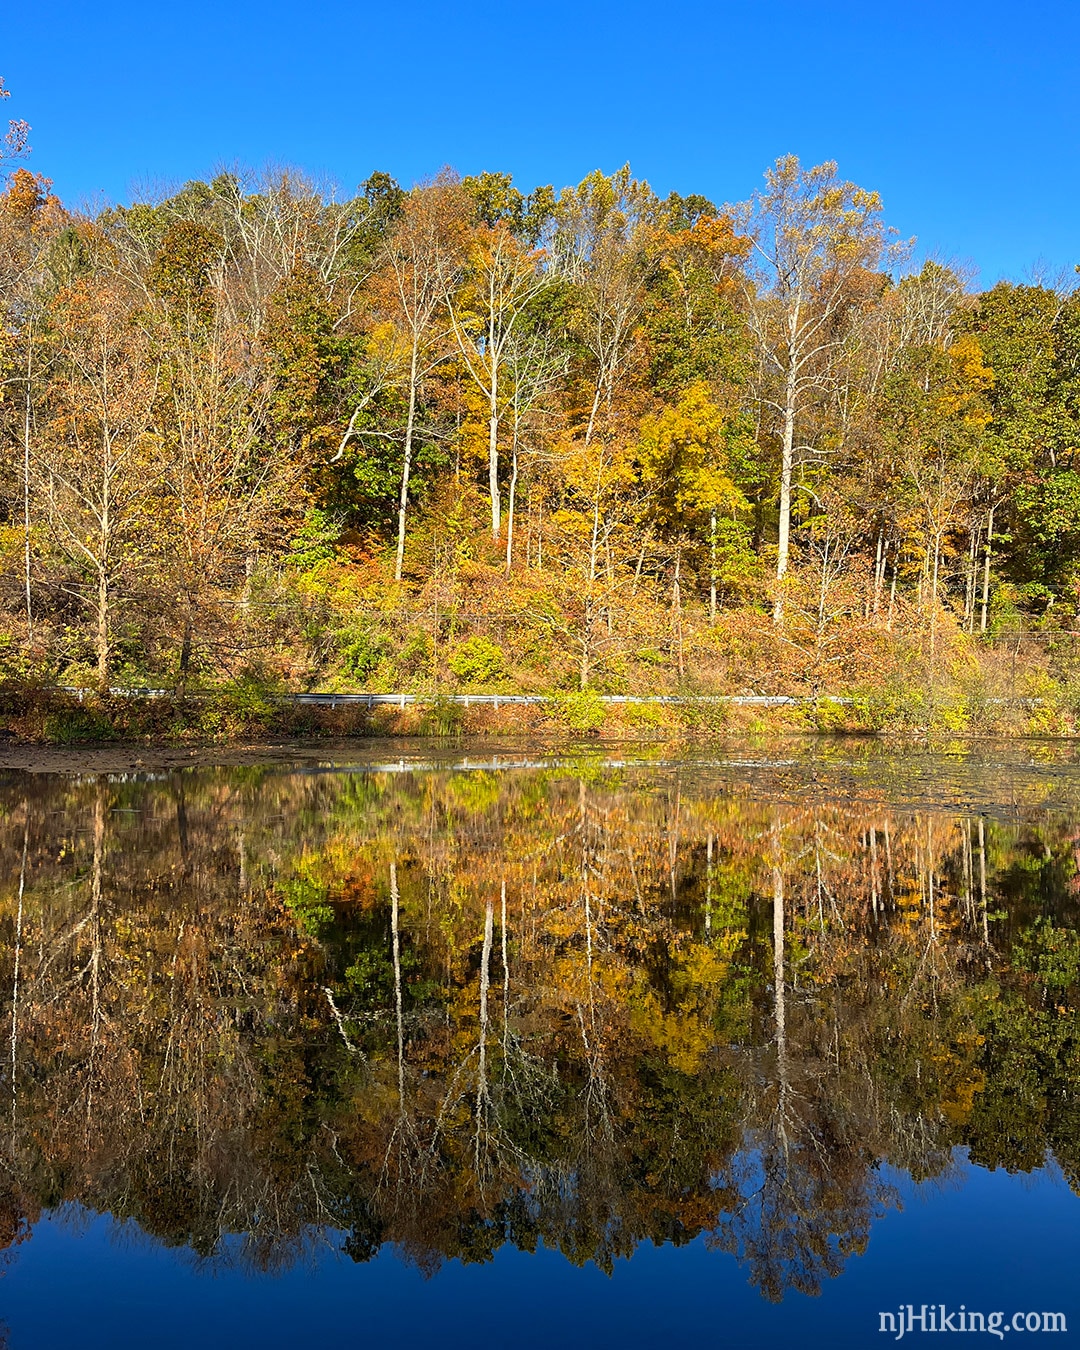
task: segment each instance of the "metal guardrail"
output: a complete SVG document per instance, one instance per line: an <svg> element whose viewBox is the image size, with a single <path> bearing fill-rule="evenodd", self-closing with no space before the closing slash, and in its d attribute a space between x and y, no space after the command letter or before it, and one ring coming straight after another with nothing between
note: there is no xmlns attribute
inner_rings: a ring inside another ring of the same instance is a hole
<svg viewBox="0 0 1080 1350"><path fill-rule="evenodd" d="M267 696L285 704L320 706L333 710L339 707L362 707L369 710L379 707L404 708L415 705L451 704L464 707L490 706L496 711L505 706L526 705L538 706L556 704L561 700L558 695L485 693L454 694L428 693L360 693L308 692L271 694ZM597 701L607 705L656 705L727 706L773 708L787 706L852 706L857 701L850 697L829 695L811 696L765 695L596 695ZM114 697L155 699L174 696L176 690L155 688L127 688L110 686L106 692ZM987 706L1008 706L1030 710L1046 704L1046 699L1035 697L993 697L983 700ZM51 686L52 691L72 694L81 704L86 696L100 693L95 687ZM208 692L187 694L193 702L211 697Z"/></svg>
<svg viewBox="0 0 1080 1350"><path fill-rule="evenodd" d="M354 694L304 693L283 697L294 703L334 707L338 706L361 705L369 709L379 706L405 707L414 704L450 703L467 708L471 706L491 706L496 710L503 706L524 705L544 705L558 702L557 696L547 695L481 694ZM614 705L645 705L728 704L770 707L812 702L815 700L788 696L695 696L673 695L639 696L623 695L597 695L599 702ZM826 697L817 702L850 703L850 699Z"/></svg>
<svg viewBox="0 0 1080 1350"><path fill-rule="evenodd" d="M359 706L371 709L380 706L404 708L411 705L449 703L467 708L471 706L491 706L496 710L503 706L552 704L559 701L559 696L540 694L465 693L451 694L429 693L359 693L310 692L270 695L282 703L335 707ZM660 695L646 696L624 695L596 695L601 703L615 705L726 705L772 707L821 703L850 705L853 699L837 696L803 697L780 695ZM107 691L110 696L133 698L159 698L173 696L175 690L154 688L127 688L110 686ZM53 686L54 691L72 694L82 703L85 696L98 693L94 687ZM210 697L206 692L187 696L196 699Z"/></svg>

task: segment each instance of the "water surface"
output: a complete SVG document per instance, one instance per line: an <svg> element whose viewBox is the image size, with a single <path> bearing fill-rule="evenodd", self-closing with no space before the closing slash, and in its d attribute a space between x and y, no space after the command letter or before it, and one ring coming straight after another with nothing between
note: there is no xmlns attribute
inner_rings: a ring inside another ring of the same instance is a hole
<svg viewBox="0 0 1080 1350"><path fill-rule="evenodd" d="M375 1345L654 1346L691 1335L713 1345L886 1345L878 1314L903 1304L1064 1313L1073 1335L1080 1192L1080 773L1067 756L1020 748L944 757L844 747L669 758L370 753L357 763L313 758L236 767L0 776L0 1237L5 1259L0 1306L12 1350L46 1347Z"/></svg>

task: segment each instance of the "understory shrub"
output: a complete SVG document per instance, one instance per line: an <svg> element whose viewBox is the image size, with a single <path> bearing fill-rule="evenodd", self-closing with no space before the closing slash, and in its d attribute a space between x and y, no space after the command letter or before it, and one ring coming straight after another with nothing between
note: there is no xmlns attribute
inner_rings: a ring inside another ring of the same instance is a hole
<svg viewBox="0 0 1080 1350"><path fill-rule="evenodd" d="M464 640L450 656L447 663L451 671L463 684L486 684L500 677L505 670L505 656L502 648L482 635L475 635Z"/></svg>

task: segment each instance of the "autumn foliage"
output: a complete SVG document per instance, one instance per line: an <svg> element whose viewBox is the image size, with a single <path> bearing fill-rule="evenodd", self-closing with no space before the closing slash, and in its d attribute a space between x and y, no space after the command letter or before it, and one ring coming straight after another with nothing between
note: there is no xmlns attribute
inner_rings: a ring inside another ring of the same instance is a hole
<svg viewBox="0 0 1080 1350"><path fill-rule="evenodd" d="M460 179L448 171L408 191L375 173L352 199L327 198L294 172L189 183L172 197L80 215L64 209L44 178L18 167L0 197L0 438L0 660L9 681L88 686L149 686L187 693L255 679L276 688L832 694L969 721L974 705L1051 699L1071 709L1080 557L1080 299L1051 286L1003 284L977 295L956 272L932 261L913 271L875 196L839 178L834 164L808 169L785 157L750 201L724 208L696 195L659 198L627 169L525 194L499 173Z"/></svg>

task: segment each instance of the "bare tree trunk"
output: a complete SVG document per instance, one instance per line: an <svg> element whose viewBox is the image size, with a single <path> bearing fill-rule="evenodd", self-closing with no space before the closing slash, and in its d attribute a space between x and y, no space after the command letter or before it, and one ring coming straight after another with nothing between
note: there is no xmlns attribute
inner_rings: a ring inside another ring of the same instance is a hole
<svg viewBox="0 0 1080 1350"><path fill-rule="evenodd" d="M784 612L782 586L787 573L789 560L795 413L796 392L795 388L796 374L793 352L789 356L789 364L785 384L785 394L779 508L779 525L777 567L776 576L778 587L774 608L774 624L782 625Z"/></svg>
<svg viewBox="0 0 1080 1350"><path fill-rule="evenodd" d="M996 503L989 508L984 551L984 561L982 587L980 627L980 634L987 632L989 592L994 519L996 508Z"/></svg>
<svg viewBox="0 0 1080 1350"><path fill-rule="evenodd" d="M480 971L479 1004L478 1078L476 1108L476 1149L478 1154L483 1112L487 1097L487 1070L488 1002L490 979L490 967L493 936L493 901L488 899L485 909L484 933Z"/></svg>
<svg viewBox="0 0 1080 1350"><path fill-rule="evenodd" d="M501 908L500 921L501 959L503 970L503 1048L505 1056L507 1050L508 1036L508 1012L510 977L507 944L507 909L506 882L504 877L501 883Z"/></svg>
<svg viewBox="0 0 1080 1350"><path fill-rule="evenodd" d="M651 531L647 529L643 535L632 586L631 594L636 595L643 566L646 550L651 538Z"/></svg>
<svg viewBox="0 0 1080 1350"><path fill-rule="evenodd" d="M24 416L23 457L23 523L24 545L24 584L28 647L33 647L33 616L31 587L32 563L31 529L30 478L32 413L31 384L31 346L28 338L27 365Z"/></svg>
<svg viewBox="0 0 1080 1350"><path fill-rule="evenodd" d="M715 625L717 608L717 520L715 508L710 512L710 623Z"/></svg>
<svg viewBox="0 0 1080 1350"><path fill-rule="evenodd" d="M986 880L986 857L984 821L980 815L978 823L979 857L979 884L982 919L983 940L985 945L989 946L988 919L988 910Z"/></svg>
<svg viewBox="0 0 1080 1350"><path fill-rule="evenodd" d="M507 531L506 562L506 574L510 576L512 565L513 536L515 517L516 491L518 479L518 460L517 437L515 433L512 449L512 469L508 500Z"/></svg>
<svg viewBox="0 0 1080 1350"><path fill-rule="evenodd" d="M828 586L829 553L831 540L827 538L825 542L822 558L816 638L819 644L825 627L825 615Z"/></svg>
<svg viewBox="0 0 1080 1350"><path fill-rule="evenodd" d="M183 698L189 672L192 652L193 628L191 615L190 602L188 602L185 612L178 663L178 670L177 695Z"/></svg>
<svg viewBox="0 0 1080 1350"><path fill-rule="evenodd" d="M600 485L601 471L598 469L596 495L594 501L593 521L590 544L589 565L589 578L590 586L596 580L599 531L600 497Z"/></svg>
<svg viewBox="0 0 1080 1350"><path fill-rule="evenodd" d="M91 877L92 918L91 927L91 987L92 1047L96 1048L99 1036L101 1016L100 1000L101 962L103 948L102 931L104 892L103 876L105 844L105 814L103 789L99 783L95 798L93 826L93 859ZM88 1117L91 1102L88 1097Z"/></svg>
<svg viewBox="0 0 1080 1350"><path fill-rule="evenodd" d="M98 684L103 693L108 687L110 649L109 642L109 561L112 544L111 487L112 450L107 431L104 436L102 471L101 512L99 519L99 540L97 562L96 651Z"/></svg>
<svg viewBox="0 0 1080 1350"><path fill-rule="evenodd" d="M920 618L925 614L925 598L927 583L929 576L929 569L930 551L928 547L924 547L922 564L919 580L917 602L917 611Z"/></svg>
<svg viewBox="0 0 1080 1350"><path fill-rule="evenodd" d="M893 857L891 845L891 835L889 825L889 818L886 814L883 823L883 833L885 846L886 864L886 877L890 902L894 903L895 890L894 885L894 878Z"/></svg>
<svg viewBox="0 0 1080 1350"><path fill-rule="evenodd" d="M964 624L964 631L972 632L974 628L974 619L976 588L978 565L977 558L979 529L973 525L969 532L969 550L965 581Z"/></svg>
<svg viewBox="0 0 1080 1350"><path fill-rule="evenodd" d="M941 550L941 533L935 533L934 542L931 595L930 653L932 668L936 658L936 649L940 560Z"/></svg>
<svg viewBox="0 0 1080 1350"><path fill-rule="evenodd" d="M775 1022L778 1089L778 1112L782 1130L786 1114L788 1078L786 1028L784 881L780 824L776 821L772 828L773 878L773 943L774 1016Z"/></svg>
<svg viewBox="0 0 1080 1350"><path fill-rule="evenodd" d="M394 975L395 1005L397 1036L397 1050L399 1109L402 1118L405 1112L404 1055L404 1035L399 920L399 895L396 862L390 862L391 917L392 925L392 951Z"/></svg>
<svg viewBox="0 0 1080 1350"><path fill-rule="evenodd" d="M602 386L602 380L598 378L587 424L584 440L584 446L587 448L591 442L594 431L596 417L598 410L601 396Z"/></svg>
<svg viewBox="0 0 1080 1350"><path fill-rule="evenodd" d="M104 565L99 565L98 572L95 641L97 676L98 686L102 692L107 692L109 679L110 644L109 639L109 592L108 575Z"/></svg>
<svg viewBox="0 0 1080 1350"><path fill-rule="evenodd" d="M705 932L707 937L711 934L712 920L713 870L713 858L714 838L711 832L707 836L706 897L705 914Z"/></svg>
<svg viewBox="0 0 1080 1350"><path fill-rule="evenodd" d="M402 578L405 543L409 479L411 470L417 387L417 347L414 341L412 350L410 374L409 397L398 514L398 530L395 569L395 581L400 582Z"/></svg>
<svg viewBox="0 0 1080 1350"><path fill-rule="evenodd" d="M673 592L674 634L676 649L678 673L680 681L684 679L685 671L682 626L681 595L680 575L681 571L681 542L677 547L675 568L673 582Z"/></svg>
<svg viewBox="0 0 1080 1350"><path fill-rule="evenodd" d="M15 1136L17 1117L17 1051L18 1029L18 1005L20 990L20 977L24 900L28 853L29 827L29 802L24 800L24 835L18 888L14 959L10 1044L11 1114L11 1149L13 1157L16 1149Z"/></svg>
<svg viewBox="0 0 1080 1350"><path fill-rule="evenodd" d="M498 402L498 362L495 355L494 334L489 335L489 350L491 354L491 369L489 415L489 487L491 503L491 516L492 536L497 542L501 532L501 502L498 478L498 433L499 425Z"/></svg>
<svg viewBox="0 0 1080 1350"><path fill-rule="evenodd" d="M541 495L539 504L537 528L537 555L536 570L542 572L543 570L543 496Z"/></svg>

